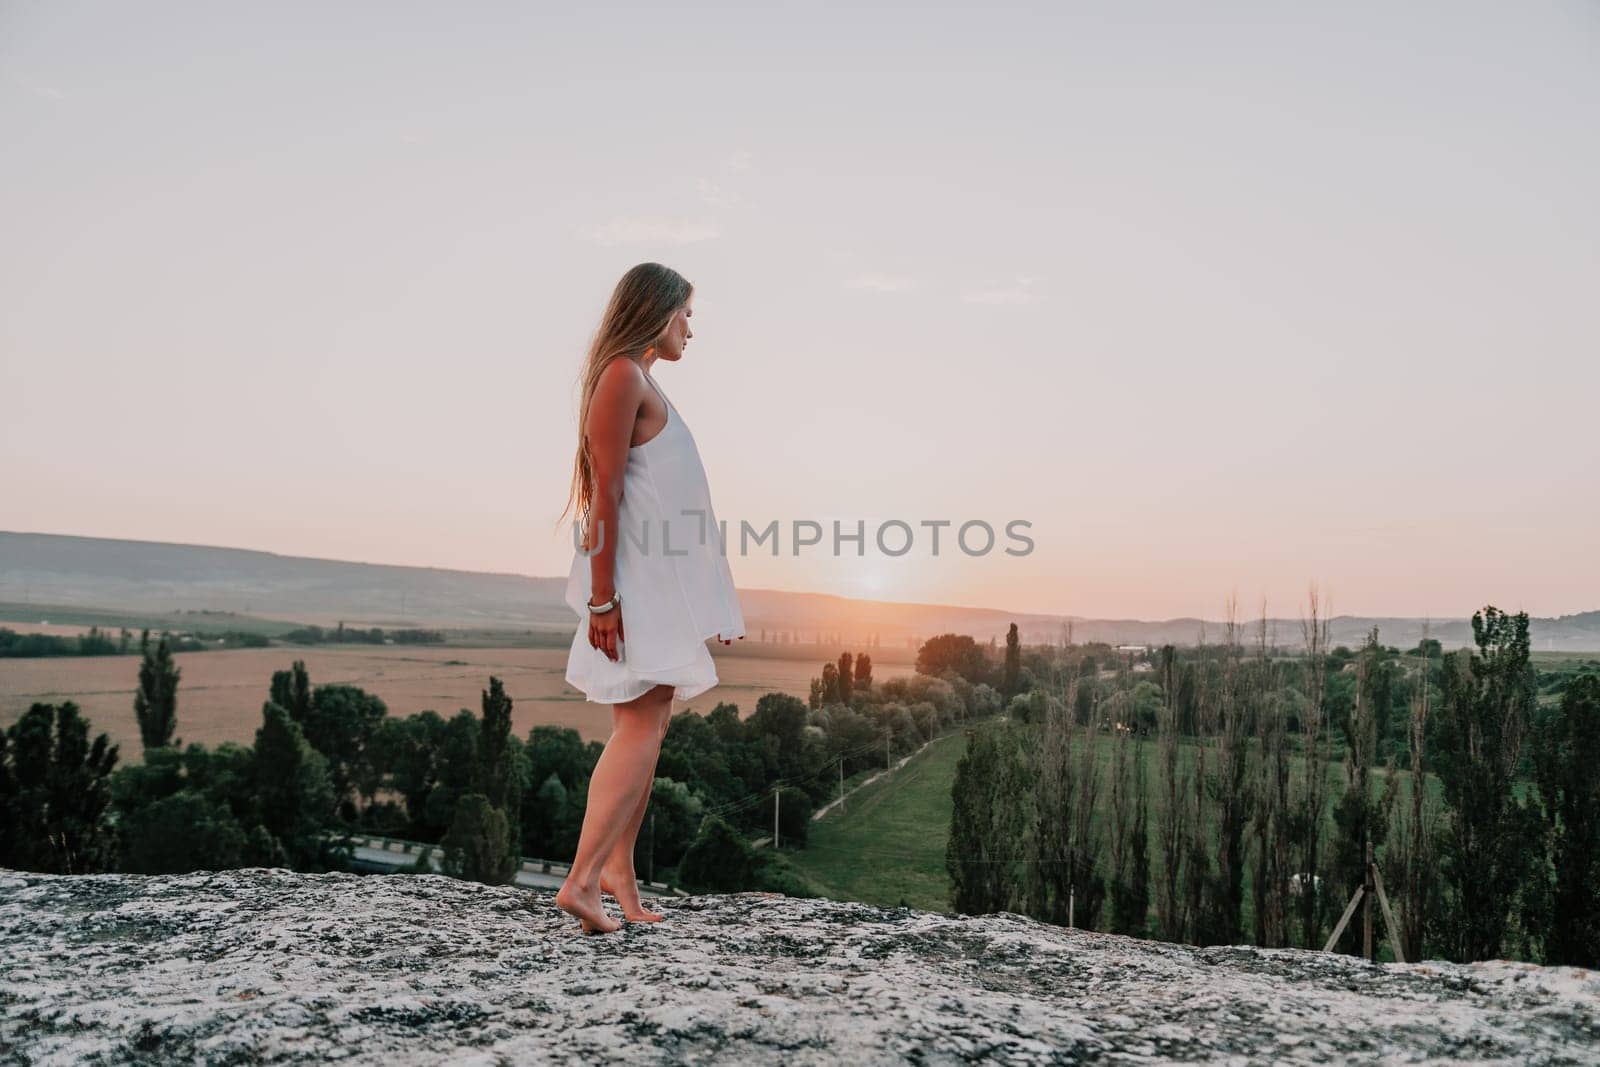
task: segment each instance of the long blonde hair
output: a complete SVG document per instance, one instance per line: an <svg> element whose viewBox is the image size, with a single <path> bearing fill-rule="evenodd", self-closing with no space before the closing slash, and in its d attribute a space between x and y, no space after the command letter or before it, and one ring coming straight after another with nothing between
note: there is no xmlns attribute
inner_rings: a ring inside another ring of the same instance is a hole
<svg viewBox="0 0 1600 1067"><path fill-rule="evenodd" d="M688 302L694 288L682 275L663 265L649 261L631 268L617 283L582 366L578 427L578 443L567 503L557 521L558 525L576 507L585 530L595 488L586 430L592 396L602 371L615 359L642 354L657 343L670 324L674 314Z"/></svg>

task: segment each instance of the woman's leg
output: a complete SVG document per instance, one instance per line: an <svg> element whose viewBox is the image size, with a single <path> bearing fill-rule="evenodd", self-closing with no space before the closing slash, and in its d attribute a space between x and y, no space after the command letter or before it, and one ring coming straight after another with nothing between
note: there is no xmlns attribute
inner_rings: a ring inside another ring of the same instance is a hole
<svg viewBox="0 0 1600 1067"><path fill-rule="evenodd" d="M662 721L670 711L671 687L658 686L636 700L614 705L614 729L590 777L586 809L576 856L565 881L555 898L559 907L578 918L586 931L612 932L621 925L605 913L600 896L600 870L644 797L646 801L663 733Z"/></svg>
<svg viewBox="0 0 1600 1067"><path fill-rule="evenodd" d="M644 907L639 896L634 860L637 839L651 798L651 788L647 785L622 836L616 843L602 868L601 890L615 897L622 908L624 917L632 921L655 922L664 918L661 914ZM670 723L671 690L666 695L668 714L662 718L661 735L663 741ZM653 785L655 763L652 763L649 782Z"/></svg>

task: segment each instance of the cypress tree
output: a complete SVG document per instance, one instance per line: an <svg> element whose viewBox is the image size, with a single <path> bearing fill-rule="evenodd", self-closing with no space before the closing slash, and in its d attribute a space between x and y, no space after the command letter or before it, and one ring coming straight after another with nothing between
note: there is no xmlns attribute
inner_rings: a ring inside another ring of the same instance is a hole
<svg viewBox="0 0 1600 1067"><path fill-rule="evenodd" d="M107 869L113 841L103 818L111 802L109 777L118 757L118 749L103 732L90 743L87 723L74 702L58 705L36 703L7 731L10 767L0 783L0 843L9 842L7 852L0 852L0 866L60 874L90 873Z"/></svg>
<svg viewBox="0 0 1600 1067"><path fill-rule="evenodd" d="M326 852L320 836L334 815L334 791L330 782L326 759L308 743L301 729L283 708L268 700L263 707L263 723L256 733L253 769L264 837L250 845L250 851L282 855L298 869L322 867L326 862Z"/></svg>
<svg viewBox="0 0 1600 1067"><path fill-rule="evenodd" d="M1546 963L1594 968L1600 965L1600 838L1600 779L1595 772L1600 765L1600 677L1584 674L1568 684L1557 713L1541 725L1533 743L1533 759L1547 835L1551 838L1554 882L1542 924Z"/></svg>
<svg viewBox="0 0 1600 1067"><path fill-rule="evenodd" d="M872 683L872 664L870 654L862 653L856 656L854 667L854 689L863 691L870 690Z"/></svg>
<svg viewBox="0 0 1600 1067"><path fill-rule="evenodd" d="M1439 915L1439 941L1450 957L1463 962L1501 956L1516 892L1542 838L1536 813L1516 799L1513 791L1519 759L1535 698L1535 678L1531 664L1527 614L1508 615L1489 605L1471 619L1477 651L1454 652L1446 656L1434 762L1449 810L1441 867L1447 897Z"/></svg>
<svg viewBox="0 0 1600 1067"><path fill-rule="evenodd" d="M953 808L946 854L946 867L951 879L951 906L956 912L964 914L985 914L1004 906L994 898L991 866L999 861L999 849L1010 846L996 841L993 834L995 800L993 789L997 775L998 747L995 743L995 727L968 731L966 750L958 763L952 787Z"/></svg>
<svg viewBox="0 0 1600 1067"><path fill-rule="evenodd" d="M274 671L270 685L270 700L287 711L293 721L304 726L310 717L312 709L312 688L305 663L300 660L294 660L291 671Z"/></svg>
<svg viewBox="0 0 1600 1067"><path fill-rule="evenodd" d="M155 649L150 648L148 628L142 632L141 647L143 658L139 672L139 686L134 698L134 707L144 749L148 750L171 745L176 722L177 692L181 671L174 663L166 634L162 635Z"/></svg>
<svg viewBox="0 0 1600 1067"><path fill-rule="evenodd" d="M451 827L445 839L444 869L450 874L491 884L512 884L520 859L520 824L521 790L517 778L510 730L513 703L499 678L491 676L489 689L481 692L482 717L479 725L478 754L473 783L474 791L461 796L456 802Z"/></svg>
<svg viewBox="0 0 1600 1067"><path fill-rule="evenodd" d="M1013 622L1009 627L1006 638L1006 646L1002 684L1002 696L1007 700L1019 690L1020 678L1020 644L1018 626Z"/></svg>

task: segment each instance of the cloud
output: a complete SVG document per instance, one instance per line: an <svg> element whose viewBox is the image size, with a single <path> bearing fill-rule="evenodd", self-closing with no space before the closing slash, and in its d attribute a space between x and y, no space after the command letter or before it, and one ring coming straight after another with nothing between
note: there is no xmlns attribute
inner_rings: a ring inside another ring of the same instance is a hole
<svg viewBox="0 0 1600 1067"><path fill-rule="evenodd" d="M699 178L697 184L698 191L703 204L714 207L722 207L735 205L739 202L737 194L731 191L719 182L706 178Z"/></svg>
<svg viewBox="0 0 1600 1067"><path fill-rule="evenodd" d="M988 285L966 289L961 293L961 299L967 303L989 305L1019 305L1031 303L1034 297L1033 286L1036 279L1030 276L1018 275L1011 284Z"/></svg>
<svg viewBox="0 0 1600 1067"><path fill-rule="evenodd" d="M64 101L68 95L59 89L52 86L31 81L15 75L6 74L4 80L33 96L53 101Z"/></svg>
<svg viewBox="0 0 1600 1067"><path fill-rule="evenodd" d="M688 244L713 239L721 234L714 224L688 220L632 217L615 217L605 224L589 230L587 235L590 240L605 246L639 243L670 244Z"/></svg>
<svg viewBox="0 0 1600 1067"><path fill-rule="evenodd" d="M697 180L697 187L701 200L709 206L718 207L739 205L741 199L737 190L730 185L729 178L735 178L733 185L738 185L737 176L750 172L753 156L748 150L738 149L723 157L718 164L716 177L702 177Z"/></svg>
<svg viewBox="0 0 1600 1067"><path fill-rule="evenodd" d="M915 281L907 278L870 273L857 276L846 281L846 287L857 290L884 293L911 291L915 286Z"/></svg>

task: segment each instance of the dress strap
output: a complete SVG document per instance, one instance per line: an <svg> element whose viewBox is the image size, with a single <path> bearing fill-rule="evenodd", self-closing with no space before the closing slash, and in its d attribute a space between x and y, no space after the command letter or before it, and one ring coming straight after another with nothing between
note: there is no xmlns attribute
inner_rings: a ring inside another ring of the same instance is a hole
<svg viewBox="0 0 1600 1067"><path fill-rule="evenodd" d="M652 387L663 400L671 410L675 412L675 408L654 380L652 375L647 373L644 375L650 383Z"/></svg>

